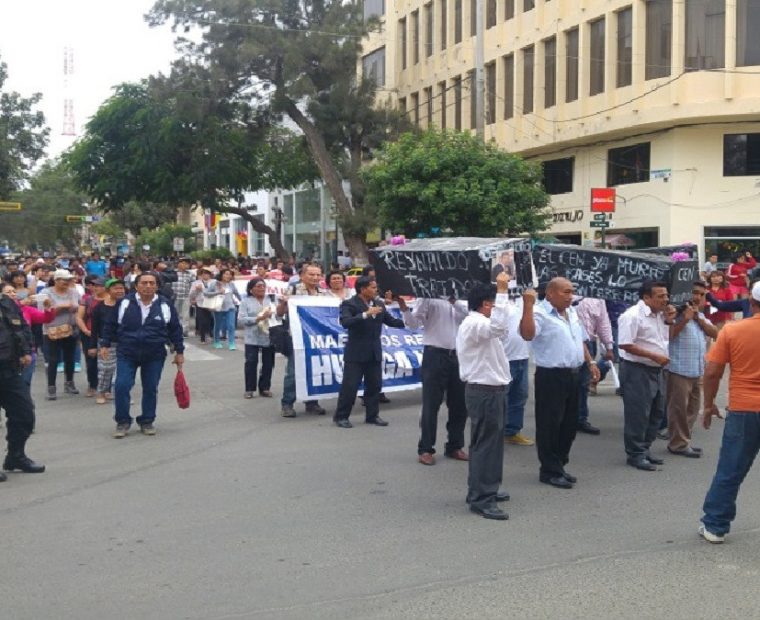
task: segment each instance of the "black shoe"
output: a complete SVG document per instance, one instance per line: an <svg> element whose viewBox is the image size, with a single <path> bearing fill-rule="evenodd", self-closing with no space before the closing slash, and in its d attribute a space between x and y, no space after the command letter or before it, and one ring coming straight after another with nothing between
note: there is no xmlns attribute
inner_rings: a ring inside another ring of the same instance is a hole
<svg viewBox="0 0 760 620"><path fill-rule="evenodd" d="M662 465L664 464L664 460L650 455L647 455L647 460L651 463L657 465Z"/></svg>
<svg viewBox="0 0 760 620"><path fill-rule="evenodd" d="M510 494L506 491L502 490L498 490L495 499L498 502L502 502L509 501L510 499Z"/></svg>
<svg viewBox="0 0 760 620"><path fill-rule="evenodd" d="M700 458L703 452L695 450L690 447L688 447L682 450L672 450L668 447L668 452L675 455L683 456L689 458Z"/></svg>
<svg viewBox="0 0 760 620"><path fill-rule="evenodd" d="M380 393L378 399L379 403L383 404L387 404L391 402L388 398L384 393Z"/></svg>
<svg viewBox="0 0 760 620"><path fill-rule="evenodd" d="M577 430L580 432L592 435L600 435L600 429L590 424L587 420L582 421L577 423Z"/></svg>
<svg viewBox="0 0 760 620"><path fill-rule="evenodd" d="M8 481L7 480L7 475L1 472L0 473L0 482Z"/></svg>
<svg viewBox="0 0 760 620"><path fill-rule="evenodd" d="M379 426L388 426L389 423L378 416L378 417L375 418L370 420L365 420L366 425L367 424L371 424Z"/></svg>
<svg viewBox="0 0 760 620"><path fill-rule="evenodd" d="M639 457L637 458L628 458L627 463L628 465L640 470L645 471L655 471L658 469L654 463L643 457Z"/></svg>
<svg viewBox="0 0 760 620"><path fill-rule="evenodd" d="M8 454L5 459L3 469L7 471L19 470L25 473L43 473L45 470L45 466L37 464L23 453Z"/></svg>
<svg viewBox="0 0 760 620"><path fill-rule="evenodd" d="M306 405L305 410L307 414L326 415L326 410L317 403L310 403Z"/></svg>
<svg viewBox="0 0 760 620"><path fill-rule="evenodd" d="M492 506L478 507L471 505L469 510L480 515L487 519L498 520L508 520L508 514L496 506Z"/></svg>
<svg viewBox="0 0 760 620"><path fill-rule="evenodd" d="M577 477L576 477L571 474L567 472L563 472L563 476L566 480L572 484L578 483L577 482Z"/></svg>
<svg viewBox="0 0 760 620"><path fill-rule="evenodd" d="M550 485L559 488L568 489L572 489L573 487L572 483L562 475L555 476L541 475L539 478L542 483Z"/></svg>
<svg viewBox="0 0 760 620"><path fill-rule="evenodd" d="M334 421L336 426L340 428L348 429L353 427L352 423L349 420L345 419L337 419L335 420Z"/></svg>

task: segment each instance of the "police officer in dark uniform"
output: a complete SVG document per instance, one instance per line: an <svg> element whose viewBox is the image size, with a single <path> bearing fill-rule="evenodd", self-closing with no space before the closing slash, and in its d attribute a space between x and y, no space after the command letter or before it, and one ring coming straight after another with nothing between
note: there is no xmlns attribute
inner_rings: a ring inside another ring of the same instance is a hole
<svg viewBox="0 0 760 620"><path fill-rule="evenodd" d="M20 373L21 369L31 364L31 342L28 328L14 300L2 294L0 298L0 406L6 411L8 452L2 468L7 471L19 470L26 473L42 473L45 469L44 465L39 465L25 455L25 444L33 429L35 420L34 407L29 388L22 379ZM0 472L0 482L7 480L6 474Z"/></svg>

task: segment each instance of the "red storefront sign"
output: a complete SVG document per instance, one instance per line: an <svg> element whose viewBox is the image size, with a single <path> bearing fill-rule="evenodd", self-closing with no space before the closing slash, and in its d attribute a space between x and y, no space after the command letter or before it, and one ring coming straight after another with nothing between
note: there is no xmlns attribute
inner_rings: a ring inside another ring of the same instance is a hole
<svg viewBox="0 0 760 620"><path fill-rule="evenodd" d="M591 212L602 213L610 213L615 211L616 192L615 188L591 188Z"/></svg>

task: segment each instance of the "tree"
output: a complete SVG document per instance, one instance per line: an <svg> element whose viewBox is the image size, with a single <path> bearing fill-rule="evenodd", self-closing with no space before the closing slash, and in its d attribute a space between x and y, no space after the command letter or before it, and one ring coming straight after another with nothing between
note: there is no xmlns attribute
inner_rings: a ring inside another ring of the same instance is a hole
<svg viewBox="0 0 760 620"><path fill-rule="evenodd" d="M195 236L190 227L174 224L166 224L155 230L144 229L138 237L135 244L138 249L145 245L149 245L151 254L159 256L168 256L173 254L173 238L180 237L185 240L184 254L195 251Z"/></svg>
<svg viewBox="0 0 760 620"><path fill-rule="evenodd" d="M48 140L49 129L45 127L44 115L39 111L33 111L43 96L37 92L27 99L15 92L4 92L3 87L8 76L6 64L0 61L0 200L7 199L13 191L20 188L22 182L27 178L35 163L43 157Z"/></svg>
<svg viewBox="0 0 760 620"><path fill-rule="evenodd" d="M58 243L70 250L77 249L78 242L76 232L79 224L66 221L66 215L85 215L87 196L76 188L71 175L67 168L59 161L47 161L31 178L29 187L10 196L14 200L23 203L23 209L18 212L0 213L2 236L19 247L31 249L39 246L53 251Z"/></svg>
<svg viewBox="0 0 760 620"><path fill-rule="evenodd" d="M166 210L160 205L168 205L170 213L176 214L177 208L197 204L215 211L238 214L252 224L254 230L267 234L274 249L281 256L286 255L278 229L269 227L243 207L232 204L247 189L291 187L313 177L315 172L307 157L301 138L279 128L273 128L246 105L239 105L222 97L203 67L179 67L171 76L154 78L135 84L123 84L115 89L115 94L103 104L87 125L85 136L67 153L67 161L79 185L95 199L99 207L135 232L138 226L152 228L161 223L140 222L141 204L152 203L159 207L151 214L162 217Z"/></svg>
<svg viewBox="0 0 760 620"><path fill-rule="evenodd" d="M197 43L181 39L179 43L189 62L209 67L214 80L232 86L229 101L258 100L259 107L268 107L274 119L278 114L286 114L302 131L312 158L333 199L347 245L355 259L367 259L366 232L373 223L372 212L364 208L364 187L359 171L363 157L401 126L400 114L392 110L375 107L375 84L369 79L356 79L356 68L361 52L361 40L367 33L361 1L321 0L317 2L298 2L291 0L158 0L148 17L153 26L171 21L174 27L187 31L194 27L199 29L202 40ZM343 180L348 179L351 197L344 191Z"/></svg>
<svg viewBox="0 0 760 620"><path fill-rule="evenodd" d="M432 129L420 134L405 133L397 142L386 145L378 154L377 161L363 171L368 193L367 200L377 207L382 224L387 228L413 237L420 233L430 234L431 229L439 229L456 236L492 236L534 233L547 228L549 215L546 209L549 199L542 185L542 172L540 166L499 149L495 143L486 144L470 133L440 131Z"/></svg>

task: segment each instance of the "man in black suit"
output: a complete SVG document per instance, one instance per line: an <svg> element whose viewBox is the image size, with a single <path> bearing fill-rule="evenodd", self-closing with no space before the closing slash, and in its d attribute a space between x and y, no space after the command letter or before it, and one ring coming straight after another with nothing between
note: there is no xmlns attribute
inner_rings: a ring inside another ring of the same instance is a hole
<svg viewBox="0 0 760 620"><path fill-rule="evenodd" d="M333 420L339 428L351 428L352 424L348 419L355 401L359 384L363 377L365 382L364 395L366 407L366 423L386 427L388 423L379 417L379 397L382 381L382 351L380 338L383 324L393 327L404 328L404 322L388 313L382 301L378 297L378 289L374 278L363 276L358 278L355 285L356 295L350 299L343 301L340 307L340 323L348 332L348 340L345 347L343 379Z"/></svg>

